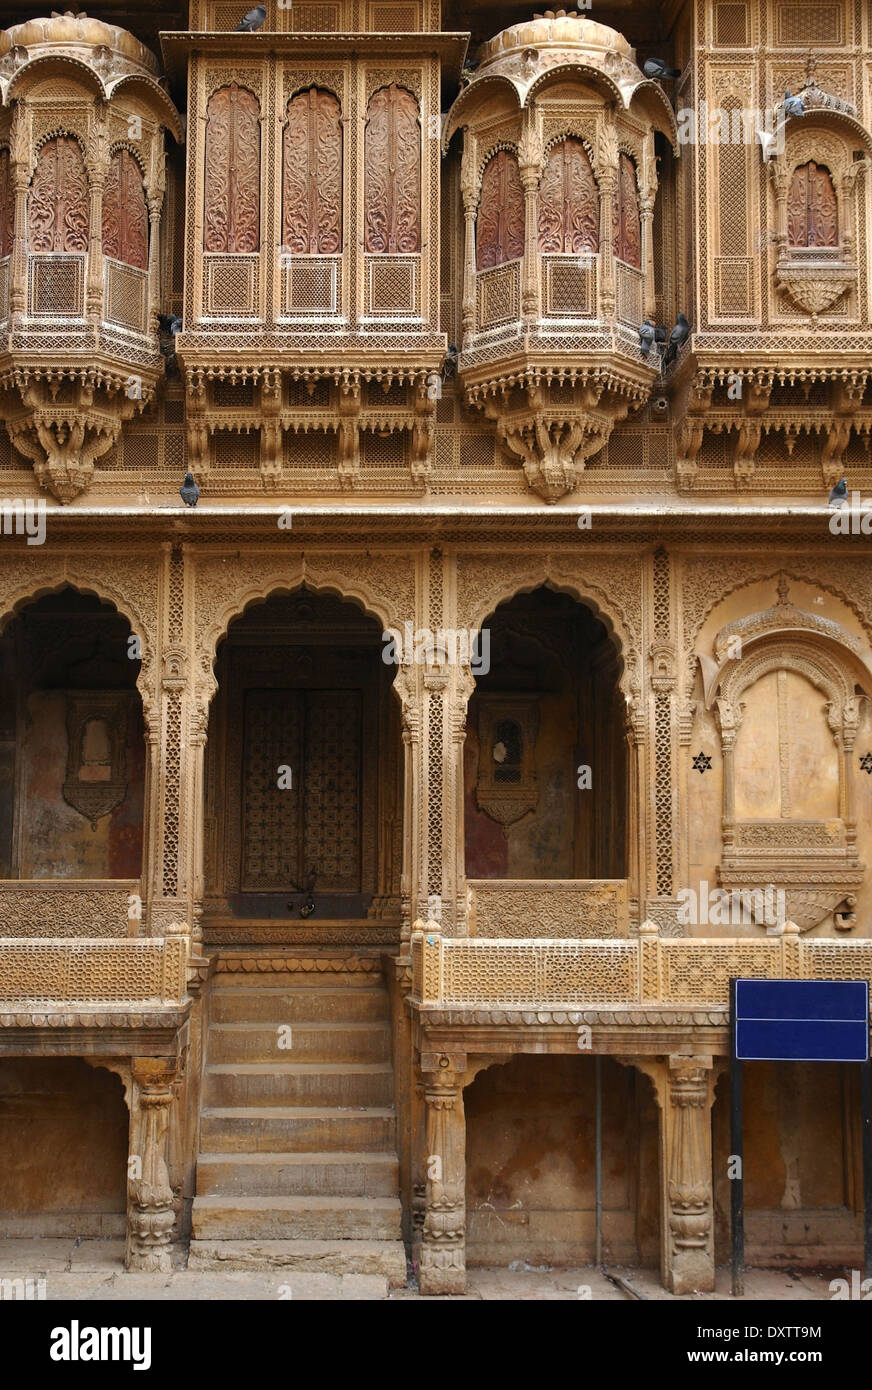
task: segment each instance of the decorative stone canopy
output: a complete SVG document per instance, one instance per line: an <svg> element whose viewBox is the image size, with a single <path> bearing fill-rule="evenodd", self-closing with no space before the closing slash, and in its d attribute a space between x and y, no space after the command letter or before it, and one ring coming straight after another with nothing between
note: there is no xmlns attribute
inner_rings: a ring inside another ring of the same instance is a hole
<svg viewBox="0 0 872 1390"><path fill-rule="evenodd" d="M154 77L161 73L158 60L145 45L124 29L106 23L81 12L77 14L53 12L49 18L29 20L0 32L0 61L14 50L26 49L28 59L58 52L93 63L95 49L108 51L115 61L114 66L127 72L139 71Z"/></svg>

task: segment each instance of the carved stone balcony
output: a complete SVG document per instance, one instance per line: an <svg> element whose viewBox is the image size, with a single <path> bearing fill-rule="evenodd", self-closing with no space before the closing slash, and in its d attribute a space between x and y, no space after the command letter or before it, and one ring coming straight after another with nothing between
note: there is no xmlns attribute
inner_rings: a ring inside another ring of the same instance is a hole
<svg viewBox="0 0 872 1390"><path fill-rule="evenodd" d="M181 120L158 80L159 67L152 53L124 30L83 15L54 15L50 19L26 21L0 34L0 142L0 179L4 204L0 216L0 411L16 450L32 461L39 483L63 503L72 500L90 483L96 461L118 441L123 421L146 407L165 372L156 337L160 273L159 233L164 190L164 133L182 140Z"/></svg>

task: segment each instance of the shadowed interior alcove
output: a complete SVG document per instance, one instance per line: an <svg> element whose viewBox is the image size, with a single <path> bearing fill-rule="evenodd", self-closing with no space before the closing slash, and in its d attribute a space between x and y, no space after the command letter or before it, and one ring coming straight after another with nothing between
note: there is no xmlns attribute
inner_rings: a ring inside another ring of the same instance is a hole
<svg viewBox="0 0 872 1390"><path fill-rule="evenodd" d="M469 705L465 759L466 872L470 878L549 879L625 878L627 771L623 697L618 687L619 657L603 623L584 605L567 596L542 587L501 604L482 626L490 633L490 670L479 676Z"/></svg>

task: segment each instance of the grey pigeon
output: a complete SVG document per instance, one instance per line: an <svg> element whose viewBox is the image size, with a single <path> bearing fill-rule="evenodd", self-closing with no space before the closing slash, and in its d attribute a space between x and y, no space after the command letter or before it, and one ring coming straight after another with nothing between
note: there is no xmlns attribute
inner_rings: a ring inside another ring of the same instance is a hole
<svg viewBox="0 0 872 1390"><path fill-rule="evenodd" d="M668 364L674 360L690 334L690 325L684 314L680 313L669 337L665 357L665 364Z"/></svg>
<svg viewBox="0 0 872 1390"><path fill-rule="evenodd" d="M266 7L262 5L258 5L254 9L250 10L236 26L236 32L252 32L260 29L263 25L266 19L267 13Z"/></svg>
<svg viewBox="0 0 872 1390"><path fill-rule="evenodd" d="M174 315L158 314L158 321L161 331L174 337L182 330L182 316Z"/></svg>
<svg viewBox="0 0 872 1390"><path fill-rule="evenodd" d="M654 80L675 79L680 78L681 70L669 67L662 58L648 58L643 65L643 71L646 76Z"/></svg>
<svg viewBox="0 0 872 1390"><path fill-rule="evenodd" d="M841 478L831 490L829 496L829 506L834 508L842 506L847 498L848 486L846 478Z"/></svg>
<svg viewBox="0 0 872 1390"><path fill-rule="evenodd" d="M196 506L200 496L200 490L191 473L187 472L183 483L179 490L180 495L185 505L192 508Z"/></svg>
<svg viewBox="0 0 872 1390"><path fill-rule="evenodd" d="M655 341L658 343L662 343L666 341L667 337L667 331L665 325L658 325L655 329Z"/></svg>
<svg viewBox="0 0 872 1390"><path fill-rule="evenodd" d="M802 117L806 114L802 98L798 96L792 96L790 90L787 88L782 106L787 117Z"/></svg>
<svg viewBox="0 0 872 1390"><path fill-rule="evenodd" d="M443 381L452 379L456 376L458 361L458 349L456 344L450 344L442 362L441 373Z"/></svg>
<svg viewBox="0 0 872 1390"><path fill-rule="evenodd" d="M656 340L656 328L646 319L639 328L640 352L643 358L648 358L652 346Z"/></svg>

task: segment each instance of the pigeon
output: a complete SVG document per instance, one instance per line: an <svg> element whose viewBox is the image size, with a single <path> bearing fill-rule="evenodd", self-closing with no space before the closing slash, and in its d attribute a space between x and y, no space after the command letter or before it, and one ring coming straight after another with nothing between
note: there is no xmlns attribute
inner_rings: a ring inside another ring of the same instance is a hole
<svg viewBox="0 0 872 1390"><path fill-rule="evenodd" d="M669 67L662 58L648 58L643 65L643 73L651 79L660 80L668 79L673 80L679 78L681 74L681 70Z"/></svg>
<svg viewBox="0 0 872 1390"><path fill-rule="evenodd" d="M158 321L161 331L174 337L182 330L182 316L174 315L158 314Z"/></svg>
<svg viewBox="0 0 872 1390"><path fill-rule="evenodd" d="M456 376L458 361L458 349L456 344L450 344L444 358L441 369L441 374L443 381L452 379Z"/></svg>
<svg viewBox="0 0 872 1390"><path fill-rule="evenodd" d="M200 496L200 490L191 473L187 472L183 483L179 490L180 495L185 505L192 508L196 507L198 501Z"/></svg>
<svg viewBox="0 0 872 1390"><path fill-rule="evenodd" d="M667 337L667 332L666 327L662 325L658 325L655 329L655 341L658 343L662 343L666 341Z"/></svg>
<svg viewBox="0 0 872 1390"><path fill-rule="evenodd" d="M669 337L665 357L665 364L668 364L674 360L690 334L690 325L684 314L680 313Z"/></svg>
<svg viewBox="0 0 872 1390"><path fill-rule="evenodd" d="M786 89L785 96L782 105L786 117L802 117L806 114L802 98L798 96L792 96L790 90Z"/></svg>
<svg viewBox="0 0 872 1390"><path fill-rule="evenodd" d="M262 5L258 5L254 9L250 10L236 26L236 32L253 32L260 29L263 25L266 19L267 13L266 7Z"/></svg>
<svg viewBox="0 0 872 1390"><path fill-rule="evenodd" d="M640 352L643 358L648 358L652 346L656 340L656 328L646 319L639 328Z"/></svg>
<svg viewBox="0 0 872 1390"><path fill-rule="evenodd" d="M846 500L848 489L847 479L841 478L830 491L829 496L829 506L834 508L842 506Z"/></svg>

